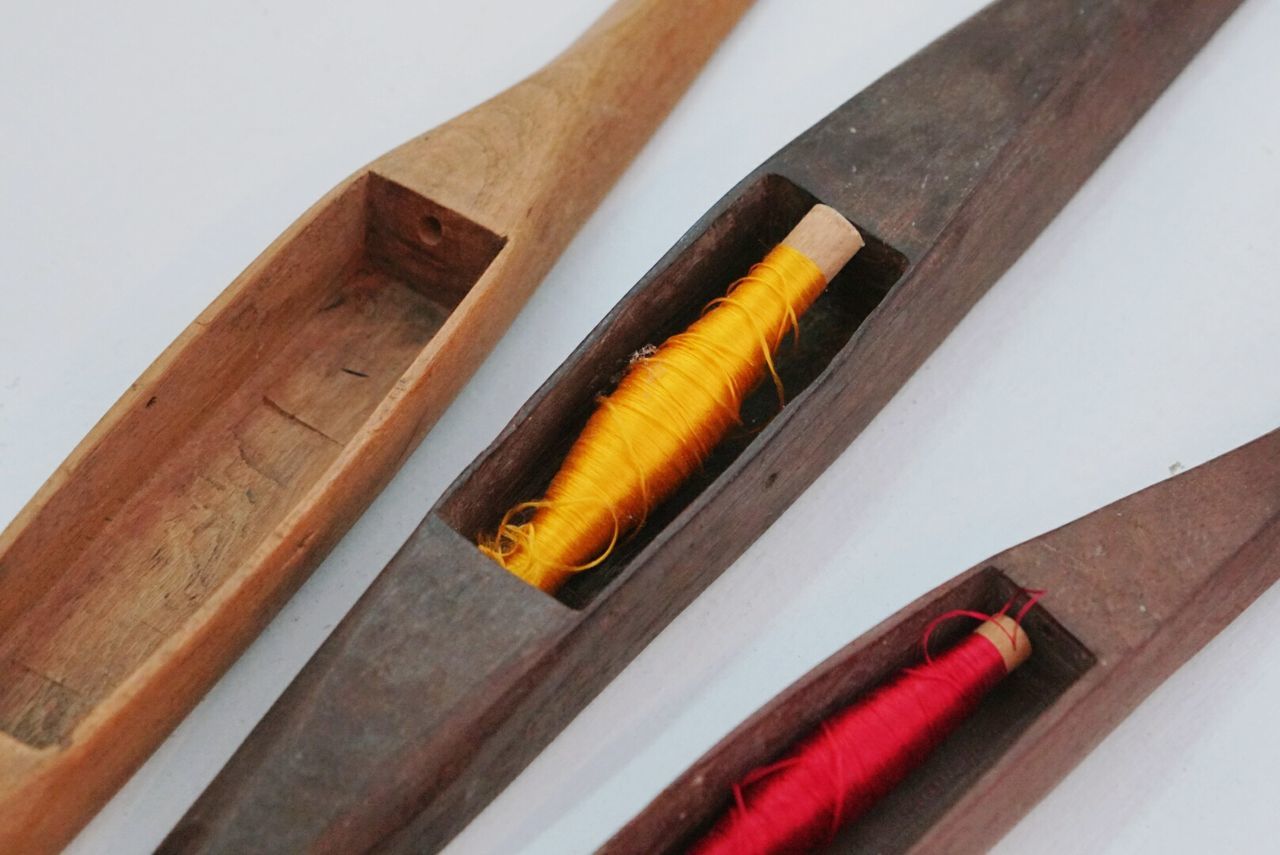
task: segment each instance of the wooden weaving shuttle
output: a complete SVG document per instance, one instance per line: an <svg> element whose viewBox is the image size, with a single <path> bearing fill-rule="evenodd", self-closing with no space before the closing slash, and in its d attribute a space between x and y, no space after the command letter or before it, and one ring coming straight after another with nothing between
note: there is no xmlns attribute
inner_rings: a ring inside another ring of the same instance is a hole
<svg viewBox="0 0 1280 855"><path fill-rule="evenodd" d="M866 425L990 285L1012 263L1233 9L1238 0L1000 0L944 36L825 118L751 173L710 210L624 298L451 488L170 836L165 852L437 850L514 777L636 652L743 551ZM635 352L683 328L820 201L856 224L867 243L804 317L796 350L782 350L778 365L789 401L780 411L768 388L747 402L745 435L722 443L703 469L597 568L576 575L553 597L523 583L480 553L475 544L515 503L539 496L600 395Z"/></svg>
<svg viewBox="0 0 1280 855"><path fill-rule="evenodd" d="M1024 621L1036 652L990 696L976 714L891 795L837 837L831 851L906 852L981 852L993 845L1147 695L1280 577L1280 430L1206 464L1116 502L1067 525L990 558L924 596L832 656L743 723L671 785L602 849L608 853L680 853L728 806L733 785L753 767L768 762L842 704L857 697L918 657L923 629L938 615L957 608L992 613L1024 589L1048 592Z"/></svg>
<svg viewBox="0 0 1280 855"><path fill-rule="evenodd" d="M176 724L367 506L466 381L561 251L752 0L621 0L561 56L525 81L469 112L395 149L343 181L285 232L139 378L0 536L0 852L54 851L82 825Z"/></svg>

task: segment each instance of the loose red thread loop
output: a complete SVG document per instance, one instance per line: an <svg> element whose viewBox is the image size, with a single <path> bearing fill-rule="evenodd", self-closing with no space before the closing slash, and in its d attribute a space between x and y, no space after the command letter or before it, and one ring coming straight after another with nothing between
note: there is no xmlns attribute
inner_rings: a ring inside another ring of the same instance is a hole
<svg viewBox="0 0 1280 855"><path fill-rule="evenodd" d="M1020 596L1026 597L1026 601L1014 616L1014 623L1020 626L1027 613L1048 593L1040 589L1023 589L1019 594L1009 599L999 610L992 614L966 609L955 609L944 613L935 618L926 626L921 642L923 656L926 663L932 662L929 646L929 639L940 624L957 617L965 617L986 621L1006 615ZM1004 630L1015 650L1018 642L1017 634L1009 630Z"/></svg>
<svg viewBox="0 0 1280 855"><path fill-rule="evenodd" d="M733 788L735 805L692 850L697 855L772 855L807 851L830 843L840 827L858 818L906 777L975 709L981 700L1008 672L1003 656L991 640L972 633L938 656L928 655L928 639L939 624L961 615L984 621L1007 614L1013 606L1013 599L994 616L960 609L940 616L928 625L922 639L926 659L921 665L907 669L863 699L832 716L782 760L756 769ZM1014 616L1018 625L1044 592L1027 590L1028 600Z"/></svg>

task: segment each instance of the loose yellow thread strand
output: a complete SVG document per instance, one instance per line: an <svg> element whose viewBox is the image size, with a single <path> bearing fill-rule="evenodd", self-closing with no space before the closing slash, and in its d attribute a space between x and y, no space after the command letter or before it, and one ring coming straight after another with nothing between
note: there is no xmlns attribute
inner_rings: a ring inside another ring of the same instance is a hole
<svg viewBox="0 0 1280 855"><path fill-rule="evenodd" d="M496 534L479 548L511 572L544 591L553 592L574 573L596 567L605 560L625 534L639 527L651 512L700 466L739 419L744 397L768 375L783 399L773 353L827 284L820 269L809 257L789 246L779 245L720 297L685 331L671 337L650 355L637 358L612 395L602 399L540 501L521 503L507 512Z"/></svg>

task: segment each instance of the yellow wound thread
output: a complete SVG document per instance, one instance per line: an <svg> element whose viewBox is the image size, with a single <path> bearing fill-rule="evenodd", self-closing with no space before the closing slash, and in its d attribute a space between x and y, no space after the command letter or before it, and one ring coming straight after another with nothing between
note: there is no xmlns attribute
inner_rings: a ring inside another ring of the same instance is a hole
<svg viewBox="0 0 1280 855"><path fill-rule="evenodd" d="M739 420L743 399L768 373L782 394L772 355L827 284L820 269L806 254L780 244L717 300L687 330L668 339L654 353L638 356L614 392L601 400L540 501L520 504L508 511L494 537L481 543L480 549L517 576L547 592L554 592L571 574L603 563L622 536L642 524L647 515L701 465L713 448Z"/></svg>

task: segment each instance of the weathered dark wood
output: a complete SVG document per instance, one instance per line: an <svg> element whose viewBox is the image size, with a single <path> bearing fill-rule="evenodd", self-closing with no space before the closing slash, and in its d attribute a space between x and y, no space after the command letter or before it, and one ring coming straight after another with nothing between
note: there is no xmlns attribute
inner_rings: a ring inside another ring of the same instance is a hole
<svg viewBox="0 0 1280 855"><path fill-rule="evenodd" d="M751 717L689 769L602 848L605 853L681 853L731 804L731 786L752 768L771 761L833 711L861 695L917 657L922 630L933 617L955 607L992 611L1023 587L1049 592L1025 623L1035 649L1032 658L985 701L978 713L888 798L835 840L832 851L903 852L980 852L992 845L1145 697L1280 576L1280 430L1233 452L986 560L923 597L829 658Z"/></svg>
<svg viewBox="0 0 1280 855"><path fill-rule="evenodd" d="M1011 264L1228 14L1238 0L1000 0L847 103L753 172L702 218L608 316L456 483L170 837L167 852L231 852L254 849L431 851L441 846L509 781L636 652L752 542L863 428L1000 274ZM858 226L869 242L802 324L801 349L782 357L790 402L776 415L764 396L749 405L749 430L722 446L703 473L671 500L605 565L572 581L555 602L533 588L494 583L505 571L469 552L466 544L516 501L538 495L591 406L636 349L686 325L701 305L754 262L816 200L833 206ZM474 675L425 701L417 676L426 667ZM432 627L447 627L448 649L413 642ZM517 640L490 627L507 623L529 630ZM473 624L459 610L478 608L494 618ZM406 598L422 603L415 611L400 608Z"/></svg>

